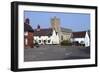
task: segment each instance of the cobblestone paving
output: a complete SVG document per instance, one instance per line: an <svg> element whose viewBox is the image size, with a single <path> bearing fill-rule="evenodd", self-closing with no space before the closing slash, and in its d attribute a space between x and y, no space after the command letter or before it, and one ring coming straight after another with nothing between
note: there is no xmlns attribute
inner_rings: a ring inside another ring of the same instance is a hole
<svg viewBox="0 0 100 73"><path fill-rule="evenodd" d="M31 48L25 48L24 53L24 61L40 61L55 60L62 60L77 59L85 59L90 58L90 48L81 47L75 46L67 46L53 45L41 45L40 47L36 48L37 47Z"/></svg>

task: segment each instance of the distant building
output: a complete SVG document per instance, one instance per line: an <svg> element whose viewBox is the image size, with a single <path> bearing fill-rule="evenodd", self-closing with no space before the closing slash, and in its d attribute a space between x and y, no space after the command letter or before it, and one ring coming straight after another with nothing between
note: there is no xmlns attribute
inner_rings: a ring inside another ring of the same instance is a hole
<svg viewBox="0 0 100 73"><path fill-rule="evenodd" d="M62 28L61 26L61 39L60 37L61 41L67 40L70 41L72 34L72 30L67 28Z"/></svg>
<svg viewBox="0 0 100 73"><path fill-rule="evenodd" d="M80 32L73 32L72 35L72 40L70 41L74 42L78 42L79 44L83 44L87 47L90 46L90 32L88 31L82 31Z"/></svg>
<svg viewBox="0 0 100 73"><path fill-rule="evenodd" d="M34 46L33 39L34 41L33 35L34 37L34 31L30 25L29 26L30 22L29 19L25 19L24 26L24 47L27 48L33 48Z"/></svg>

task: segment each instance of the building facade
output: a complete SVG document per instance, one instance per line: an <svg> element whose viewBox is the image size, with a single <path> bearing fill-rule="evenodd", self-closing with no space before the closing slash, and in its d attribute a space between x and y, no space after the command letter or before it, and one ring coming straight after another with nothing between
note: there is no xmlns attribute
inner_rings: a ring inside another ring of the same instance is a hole
<svg viewBox="0 0 100 73"><path fill-rule="evenodd" d="M86 47L90 46L90 32L88 30L85 35L85 39L84 42L85 40L85 45Z"/></svg>
<svg viewBox="0 0 100 73"><path fill-rule="evenodd" d="M33 39L34 41L33 35L34 37L34 31L30 25L29 26L29 22L30 24L29 19L25 19L24 26L24 48L33 48L34 46Z"/></svg>
<svg viewBox="0 0 100 73"><path fill-rule="evenodd" d="M72 34L72 30L67 28L61 28L61 42L65 40L66 40L70 41Z"/></svg>
<svg viewBox="0 0 100 73"><path fill-rule="evenodd" d="M85 47L89 47L90 45L90 35L88 31L83 31L79 32L73 32L72 35L72 42L77 42L77 43L85 45Z"/></svg>

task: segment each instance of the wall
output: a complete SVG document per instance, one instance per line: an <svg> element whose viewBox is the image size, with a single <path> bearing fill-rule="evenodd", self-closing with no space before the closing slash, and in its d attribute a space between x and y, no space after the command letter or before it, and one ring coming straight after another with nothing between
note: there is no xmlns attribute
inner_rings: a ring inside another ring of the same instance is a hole
<svg viewBox="0 0 100 73"><path fill-rule="evenodd" d="M10 21L11 17L10 10L10 2L14 0L1 0L0 3L0 73L12 73L10 70L10 52L11 54L10 45L11 45L10 42L11 38L10 40L10 30L11 28L10 23L11 19ZM99 9L98 7L99 11L98 9L99 13L98 11L99 14L97 15L100 16L100 7L99 3L100 5L100 0L23 0L26 1L32 1L37 2L35 1L40 2L40 1L43 2L48 3L48 2L52 3L56 3L69 4L73 4L88 5L98 5ZM92 72L95 73L100 73L100 66L98 66L99 67L84 68L80 68L68 69L52 70L39 71L35 71L34 73L92 73ZM100 52L100 47L99 45L98 52ZM98 37L100 37L100 33L99 32ZM100 25L98 25L98 27L99 28L100 28ZM100 56L100 53L97 54ZM99 57L99 61L100 62L100 59ZM33 72L28 72L31 73L33 73ZM98 39L99 41L100 39L100 38ZM98 42L99 44L100 42L100 41ZM100 32L100 29L97 30L99 30ZM100 63L99 63L99 65L100 65ZM23 73L22 71L21 73ZM25 72L27 73L29 73L27 72ZM98 18L99 20L99 17ZM99 24L100 22L98 23Z"/></svg>
<svg viewBox="0 0 100 73"><path fill-rule="evenodd" d="M63 40L70 40L72 35L71 31L70 33L64 32L62 32L62 35L61 40L63 36Z"/></svg>
<svg viewBox="0 0 100 73"><path fill-rule="evenodd" d="M78 41L78 43L81 43L82 40L84 43L84 38L74 38L74 41Z"/></svg>
<svg viewBox="0 0 100 73"><path fill-rule="evenodd" d="M50 37L46 36L39 36L41 37L37 36L34 36L34 43L35 41L38 42L40 44L44 44L44 39L45 41L46 39L46 44L52 44L51 37L50 35ZM50 41L50 43L47 42L49 39ZM38 41L41 40L41 42Z"/></svg>

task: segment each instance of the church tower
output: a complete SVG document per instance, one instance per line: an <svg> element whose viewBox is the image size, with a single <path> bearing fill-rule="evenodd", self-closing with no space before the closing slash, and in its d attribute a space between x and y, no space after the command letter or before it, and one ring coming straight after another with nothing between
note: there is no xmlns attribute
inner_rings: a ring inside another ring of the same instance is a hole
<svg viewBox="0 0 100 73"><path fill-rule="evenodd" d="M51 18L51 25L52 29L56 31L57 33L58 31L58 35L61 40L61 32L60 23L60 19L55 16L54 18Z"/></svg>
<svg viewBox="0 0 100 73"><path fill-rule="evenodd" d="M60 19L55 16L54 18L51 18L51 23L52 29L53 29L57 32L59 32L60 28Z"/></svg>

